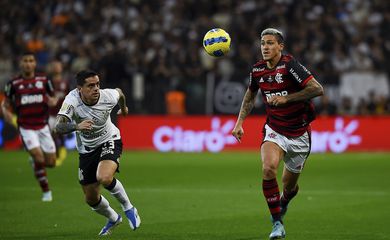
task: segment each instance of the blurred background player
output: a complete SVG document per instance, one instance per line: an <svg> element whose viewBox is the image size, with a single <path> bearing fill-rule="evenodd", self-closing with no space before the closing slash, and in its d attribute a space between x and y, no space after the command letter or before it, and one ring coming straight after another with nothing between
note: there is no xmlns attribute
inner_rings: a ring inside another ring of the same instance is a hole
<svg viewBox="0 0 390 240"><path fill-rule="evenodd" d="M34 54L28 52L23 54L20 60L21 75L8 82L5 87L5 93L6 97L2 103L2 109L4 120L12 124L14 117L10 109L13 109L17 117L17 123L20 135L24 145L31 157L34 174L43 192L42 201L52 201L52 194L49 188L46 170L45 167L55 167L56 149L48 124L48 113L49 107L57 105L57 98L53 96L53 86L47 77L43 74L39 74L35 72L36 66L36 60Z"/></svg>
<svg viewBox="0 0 390 240"><path fill-rule="evenodd" d="M62 62L56 60L51 62L48 66L48 70L47 70L49 77L52 82L54 91L54 95L58 100L57 104L49 109L49 125L52 131L53 138L55 142L57 150L56 166L60 166L66 158L67 152L65 145L65 140L66 136L59 134L55 134L54 129L57 115L65 98L69 91L69 84L67 79L63 75L63 66Z"/></svg>
<svg viewBox="0 0 390 240"><path fill-rule="evenodd" d="M119 159L122 152L122 142L119 129L112 123L110 113L117 104L120 108L118 113L124 116L128 114L128 108L126 104L126 99L121 89L100 89L100 81L99 76L95 72L88 70L82 70L76 76L77 84L77 88L71 91L66 97L58 114L55 131L60 134L64 134L76 131L77 137L77 149L79 153L79 181L82 186L86 201L92 208L96 212L104 216L108 219L107 223L101 230L99 235L109 235L114 228L122 222L122 217L114 210L110 206L108 201L104 196L100 194L100 185L102 185L119 201L124 212L129 222L130 227L134 230L140 226L141 221L136 208L132 205L122 184L114 175L119 169Z"/></svg>
<svg viewBox="0 0 390 240"><path fill-rule="evenodd" d="M298 178L310 153L311 140L310 135L310 122L315 119L314 107L310 100L317 96L323 95L323 88L308 70L290 55L281 55L284 47L284 38L282 32L276 29L268 28L261 33L261 51L263 59L254 65L251 72L249 86L244 97L237 121L231 134L240 142L244 132L242 127L244 120L254 106L255 98L260 88L264 103L266 107L267 119L263 129L263 139L261 147L262 170L263 178L262 184L263 192L272 216L273 226L269 239L280 239L286 237L282 219L287 210L288 203L298 192ZM283 190L281 197L276 177L279 164L282 159L285 163L282 176Z"/></svg>

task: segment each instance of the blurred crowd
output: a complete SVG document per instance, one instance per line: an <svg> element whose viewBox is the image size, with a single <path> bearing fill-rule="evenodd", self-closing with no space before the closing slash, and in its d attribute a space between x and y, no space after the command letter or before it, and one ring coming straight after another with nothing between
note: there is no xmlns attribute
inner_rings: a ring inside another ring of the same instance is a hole
<svg viewBox="0 0 390 240"><path fill-rule="evenodd" d="M386 0L279 0L269 1L247 0L238 1L230 0L217 0L213 1L199 0L56 0L30 0L0 1L0 74L1 86L18 71L17 58L26 49L36 53L40 70L45 70L51 61L58 60L64 64L64 74L74 87L74 74L81 69L90 68L100 73L104 87L120 87L127 93L129 105L135 113L158 114L167 113L166 98L168 92L177 91L185 94L185 112L189 114L206 114L205 105L207 80L210 76L219 81L236 81L246 84L251 66L261 58L259 36L262 29L275 26L284 32L286 39L286 52L291 53L313 72L316 77L325 87L338 87L341 74L350 71L367 71L385 73L389 79L390 45L390 6ZM374 92L372 98L359 100L359 104L351 105L351 99L326 96L316 101L320 114L383 114L390 113L390 99L386 96L376 96ZM205 33L213 27L220 27L228 31L232 39L232 50L228 57L216 60L206 55L202 48L202 40Z"/></svg>

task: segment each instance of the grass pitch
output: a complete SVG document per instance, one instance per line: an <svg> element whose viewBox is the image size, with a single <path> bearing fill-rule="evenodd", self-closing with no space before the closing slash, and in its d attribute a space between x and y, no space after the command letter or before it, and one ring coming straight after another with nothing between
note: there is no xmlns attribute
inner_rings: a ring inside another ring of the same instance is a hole
<svg viewBox="0 0 390 240"><path fill-rule="evenodd" d="M142 221L141 228L133 232L125 221L115 229L109 239L160 240L239 240L267 239L271 229L268 210L261 192L261 175L259 154L251 152L234 152L214 154L208 153L193 154L144 152L124 152L121 161L121 172L115 176L122 181L133 203L138 208ZM291 204L285 220L286 239L312 240L317 239L331 240L338 239L368 240L373 239L390 239L390 176L390 153L356 153L354 154L312 154L300 179L300 192ZM97 235L106 220L94 212L84 203L83 196L77 177L77 152L70 152L67 159L62 166L48 171L50 186L53 192L54 202L43 203L38 185L33 176L26 152L8 152L0 151L0 174L2 181L0 192L0 239L98 239ZM106 190L101 190L115 210L122 214L119 204Z"/></svg>

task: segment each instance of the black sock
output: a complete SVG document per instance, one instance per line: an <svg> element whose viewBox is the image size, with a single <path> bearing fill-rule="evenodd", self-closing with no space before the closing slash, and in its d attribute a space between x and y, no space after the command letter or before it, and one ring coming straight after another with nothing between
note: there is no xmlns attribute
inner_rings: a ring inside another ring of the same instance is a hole
<svg viewBox="0 0 390 240"><path fill-rule="evenodd" d="M116 178L113 178L112 182L107 186L105 186L105 189L109 190L109 191L113 189L115 187L117 179L116 181Z"/></svg>

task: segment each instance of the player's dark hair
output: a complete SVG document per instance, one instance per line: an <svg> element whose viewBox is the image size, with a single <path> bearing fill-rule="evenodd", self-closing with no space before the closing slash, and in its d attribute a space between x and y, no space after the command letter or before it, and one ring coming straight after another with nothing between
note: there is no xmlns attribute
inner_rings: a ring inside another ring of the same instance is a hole
<svg viewBox="0 0 390 240"><path fill-rule="evenodd" d="M277 29L273 28L268 28L264 30L261 33L261 37L263 37L265 35L272 35L276 37L278 43L281 44L279 43L284 43L284 37L282 32Z"/></svg>
<svg viewBox="0 0 390 240"><path fill-rule="evenodd" d="M83 70L81 71L76 74L76 79L78 87L79 86L83 86L85 82L85 79L98 75L97 73L91 70Z"/></svg>
<svg viewBox="0 0 390 240"><path fill-rule="evenodd" d="M19 60L20 59L21 59L26 56L30 56L30 55L34 57L35 59L35 53L31 51L25 51L21 52Z"/></svg>

